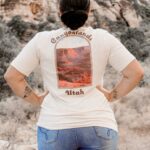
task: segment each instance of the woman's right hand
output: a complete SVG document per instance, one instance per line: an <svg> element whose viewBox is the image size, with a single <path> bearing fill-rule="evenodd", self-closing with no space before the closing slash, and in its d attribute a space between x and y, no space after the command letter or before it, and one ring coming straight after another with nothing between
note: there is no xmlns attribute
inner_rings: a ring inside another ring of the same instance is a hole
<svg viewBox="0 0 150 150"><path fill-rule="evenodd" d="M109 102L113 101L112 100L112 95L111 91L108 90L98 85L99 86L96 86L97 89L103 93Z"/></svg>

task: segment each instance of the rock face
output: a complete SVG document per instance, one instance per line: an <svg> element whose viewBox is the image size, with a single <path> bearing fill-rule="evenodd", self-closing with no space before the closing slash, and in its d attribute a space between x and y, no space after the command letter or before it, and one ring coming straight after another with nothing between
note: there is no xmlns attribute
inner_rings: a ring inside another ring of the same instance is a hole
<svg viewBox="0 0 150 150"><path fill-rule="evenodd" d="M0 147L2 150L7 149L8 149L9 145L10 145L8 141L0 140Z"/></svg>
<svg viewBox="0 0 150 150"><path fill-rule="evenodd" d="M16 144L12 146L8 141L0 140L0 149L3 150L37 150L37 145L21 145L17 144L19 145Z"/></svg>
<svg viewBox="0 0 150 150"><path fill-rule="evenodd" d="M5 0L1 0L0 2L1 4L1 8L0 12L2 13L6 20L10 20L11 17L18 15L18 14L22 16L22 18L26 21L32 22L43 21L45 20L49 11L48 5L48 1L46 0L27 0L29 1L23 0L8 0L10 1Z"/></svg>
<svg viewBox="0 0 150 150"><path fill-rule="evenodd" d="M57 4L57 0L27 0L29 1L23 0L8 0L10 1L4 0L0 0L1 7L0 9L0 13L4 16L5 20L9 20L14 16L18 15L18 14L22 16L23 20L30 22L35 22L44 21L46 20L48 16L55 16L57 19L58 8L56 4ZM127 0L119 0L113 1L109 0L105 1L101 0L93 0L91 1L92 5L91 10L97 10L98 15L105 17L113 21L117 21L118 19L122 19L126 22L128 26L133 27L138 27L142 18L138 14L136 10L135 5L138 6L150 4L148 0L140 0L131 2Z"/></svg>
<svg viewBox="0 0 150 150"><path fill-rule="evenodd" d="M14 145L13 149L16 150L37 150L37 146L35 145Z"/></svg>
<svg viewBox="0 0 150 150"><path fill-rule="evenodd" d="M93 10L97 10L97 11L100 16L103 16L110 19L112 21L123 20L128 26L133 27L139 27L139 25L142 19L137 13L130 1L124 0L116 2L110 1L103 1L97 0L94 2L93 0L92 8Z"/></svg>

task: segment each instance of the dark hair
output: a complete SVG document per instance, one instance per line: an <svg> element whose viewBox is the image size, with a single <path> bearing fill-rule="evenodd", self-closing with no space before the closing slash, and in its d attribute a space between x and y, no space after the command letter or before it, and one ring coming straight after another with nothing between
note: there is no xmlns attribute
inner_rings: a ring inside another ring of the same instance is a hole
<svg viewBox="0 0 150 150"><path fill-rule="evenodd" d="M88 14L90 7L90 0L61 0L59 1L61 16L61 21L68 27L73 30L75 30L83 26L88 18Z"/></svg>

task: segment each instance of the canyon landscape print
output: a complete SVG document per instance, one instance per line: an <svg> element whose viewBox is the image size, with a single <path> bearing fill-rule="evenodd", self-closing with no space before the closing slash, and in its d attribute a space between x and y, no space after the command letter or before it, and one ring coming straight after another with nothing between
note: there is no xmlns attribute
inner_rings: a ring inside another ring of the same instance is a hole
<svg viewBox="0 0 150 150"><path fill-rule="evenodd" d="M56 50L57 63L57 67L58 83L59 88L74 88L83 87L91 85L92 81L92 72L91 57L90 55L91 51L90 46L82 46L84 47L70 48L60 48Z"/></svg>

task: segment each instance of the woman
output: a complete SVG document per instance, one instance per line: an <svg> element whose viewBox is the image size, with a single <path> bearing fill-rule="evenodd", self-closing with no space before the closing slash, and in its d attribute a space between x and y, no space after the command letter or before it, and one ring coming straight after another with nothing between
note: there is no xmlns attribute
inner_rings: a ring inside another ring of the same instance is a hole
<svg viewBox="0 0 150 150"><path fill-rule="evenodd" d="M5 79L16 95L20 96L30 103L41 106L41 111L37 125L38 127L38 149L43 150L117 150L118 134L118 129L114 114L110 106L110 102L117 100L126 95L135 88L135 87L143 77L144 72L141 66L134 56L112 35L106 31L101 29L94 29L90 27L85 27L84 25L87 19L90 8L90 0L60 0L59 4L61 20L65 26L57 30L43 32L36 34L34 38L30 41L13 61L5 74ZM25 79L38 65L40 65L45 89L49 92L40 96L34 92ZM103 88L103 77L107 63L113 66L117 71L123 75L119 83L110 91Z"/></svg>

